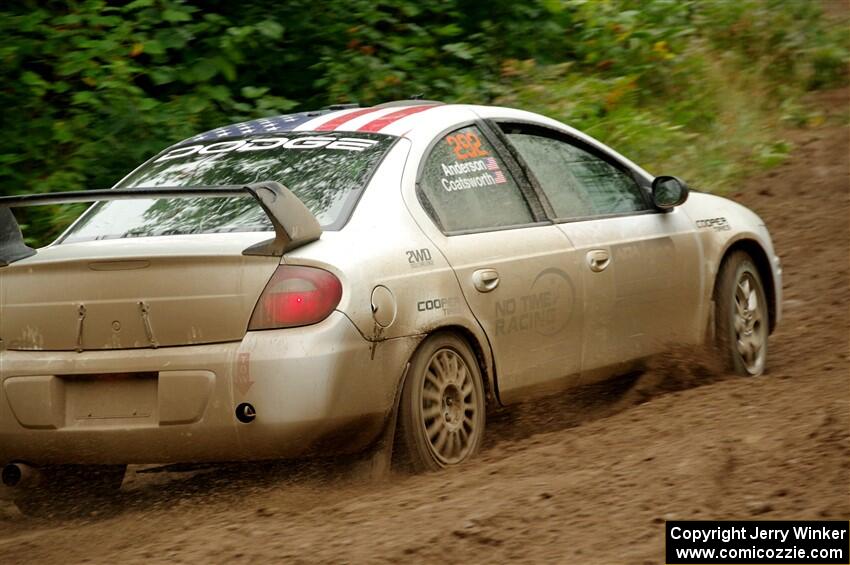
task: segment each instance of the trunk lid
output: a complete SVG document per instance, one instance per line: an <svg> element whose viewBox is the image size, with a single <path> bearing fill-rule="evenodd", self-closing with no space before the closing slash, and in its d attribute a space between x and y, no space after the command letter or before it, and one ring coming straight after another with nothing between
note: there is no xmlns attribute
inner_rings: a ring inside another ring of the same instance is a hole
<svg viewBox="0 0 850 565"><path fill-rule="evenodd" d="M249 320L259 296L280 262L280 257L244 256L241 252L251 245L270 238L271 233L240 233L132 238L60 244L41 249L37 255L0 269L0 341L9 350L86 351L158 347L213 343L240 340L245 334Z"/></svg>

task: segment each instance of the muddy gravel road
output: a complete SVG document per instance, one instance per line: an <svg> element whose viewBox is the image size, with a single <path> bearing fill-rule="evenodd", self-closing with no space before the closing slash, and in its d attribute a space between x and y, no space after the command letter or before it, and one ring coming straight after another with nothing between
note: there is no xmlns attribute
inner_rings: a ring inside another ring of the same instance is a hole
<svg viewBox="0 0 850 565"><path fill-rule="evenodd" d="M847 124L850 90L823 92L816 101L831 114L822 127L787 132L795 148L789 162L745 183L732 197L759 212L771 229L785 268L785 319L770 342L771 354L767 375L750 380L720 374L701 352L685 351L657 360L640 379L623 379L489 415L489 443L477 461L459 470L422 476L396 476L377 484L355 478L346 464L320 462L222 467L188 473L129 473L118 511L95 508L91 518L72 521L42 521L21 517L10 503L0 502L0 563L231 562L480 562L655 563L663 561L663 528L666 519L799 518L850 519L850 137Z"/></svg>

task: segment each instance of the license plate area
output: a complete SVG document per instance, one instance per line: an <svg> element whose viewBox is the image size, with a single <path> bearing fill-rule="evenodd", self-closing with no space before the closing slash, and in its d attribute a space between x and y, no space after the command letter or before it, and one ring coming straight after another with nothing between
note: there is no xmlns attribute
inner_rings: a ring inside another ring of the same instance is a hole
<svg viewBox="0 0 850 565"><path fill-rule="evenodd" d="M117 425L143 425L156 424L158 376L157 372L140 372L138 373L117 373L74 375L58 375L63 384L65 400L65 427Z"/></svg>
<svg viewBox="0 0 850 565"><path fill-rule="evenodd" d="M202 419L215 389L216 375L210 370L172 370L155 372L11 376L2 381L2 389L12 413L22 427L33 429L73 429L147 427L193 424ZM0 395L0 410L2 410L2 395Z"/></svg>

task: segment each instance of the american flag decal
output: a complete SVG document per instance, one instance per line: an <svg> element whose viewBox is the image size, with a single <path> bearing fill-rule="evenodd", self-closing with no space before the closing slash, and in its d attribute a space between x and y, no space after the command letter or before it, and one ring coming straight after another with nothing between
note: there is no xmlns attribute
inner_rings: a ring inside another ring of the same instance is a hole
<svg viewBox="0 0 850 565"><path fill-rule="evenodd" d="M499 184L506 183L507 180L504 174L501 170L498 163L494 157L489 157L485 159L485 164L488 170L493 172L493 177L496 183Z"/></svg>
<svg viewBox="0 0 850 565"><path fill-rule="evenodd" d="M237 137L242 137L254 135L272 134L291 131L296 127L328 112L321 111L317 112L306 112L294 114L277 116L253 120L225 126L199 134L177 144L179 145Z"/></svg>

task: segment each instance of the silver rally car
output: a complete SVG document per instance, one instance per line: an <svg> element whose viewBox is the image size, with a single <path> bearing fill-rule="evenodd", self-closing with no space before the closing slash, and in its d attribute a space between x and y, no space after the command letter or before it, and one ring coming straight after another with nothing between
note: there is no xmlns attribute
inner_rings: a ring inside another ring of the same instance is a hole
<svg viewBox="0 0 850 565"><path fill-rule="evenodd" d="M561 123L523 110L406 100L370 108L336 108L251 121L207 132L168 148L129 174L112 189L1 198L0 205L0 460L3 480L26 510L34 492L53 492L83 468L91 488L119 487L126 464L247 460L361 452L387 436L406 464L423 471L468 461L481 446L487 404L504 405L621 373L675 343L698 344L715 341L730 371L757 376L765 369L769 336L781 316L781 269L764 222L750 210L720 197L694 192L674 176L655 177L601 143ZM10 208L81 201L95 202L55 243L36 251L26 246Z"/></svg>

